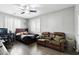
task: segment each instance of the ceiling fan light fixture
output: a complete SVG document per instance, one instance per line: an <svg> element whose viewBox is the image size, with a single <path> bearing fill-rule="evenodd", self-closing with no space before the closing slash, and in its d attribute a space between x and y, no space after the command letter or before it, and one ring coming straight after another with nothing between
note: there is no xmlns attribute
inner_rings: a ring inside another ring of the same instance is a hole
<svg viewBox="0 0 79 59"><path fill-rule="evenodd" d="M29 10L26 10L25 13L29 14L30 13Z"/></svg>
<svg viewBox="0 0 79 59"><path fill-rule="evenodd" d="M34 7L36 6L33 6L33 9L30 4L20 4L20 7L19 8L21 12L19 13L22 14L26 14L24 13L28 14L37 12L37 11Z"/></svg>
<svg viewBox="0 0 79 59"><path fill-rule="evenodd" d="M31 8L28 6L25 8L28 10Z"/></svg>

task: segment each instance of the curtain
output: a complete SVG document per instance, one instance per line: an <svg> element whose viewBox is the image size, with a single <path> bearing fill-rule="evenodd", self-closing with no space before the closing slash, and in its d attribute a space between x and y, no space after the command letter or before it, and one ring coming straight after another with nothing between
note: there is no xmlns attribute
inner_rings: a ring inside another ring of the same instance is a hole
<svg viewBox="0 0 79 59"><path fill-rule="evenodd" d="M24 19L22 19L15 17L10 16L6 16L5 19L5 28L8 28L10 31L15 32L15 29L18 28L22 28L25 27L21 25L24 25L24 21L23 23ZM25 26L26 26L26 25L25 24Z"/></svg>
<svg viewBox="0 0 79 59"><path fill-rule="evenodd" d="M30 32L34 33L38 33L39 35L40 31L40 18L35 18L37 19L30 19L29 22L29 26Z"/></svg>

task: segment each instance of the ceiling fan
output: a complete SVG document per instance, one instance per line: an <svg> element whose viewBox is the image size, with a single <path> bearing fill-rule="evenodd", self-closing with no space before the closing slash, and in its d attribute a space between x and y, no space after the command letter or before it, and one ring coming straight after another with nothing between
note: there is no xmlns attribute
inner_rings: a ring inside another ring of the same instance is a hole
<svg viewBox="0 0 79 59"><path fill-rule="evenodd" d="M19 14L31 13L36 13L38 11L33 8L31 8L31 6L27 4L26 5L22 5L20 6L21 8L20 7L21 13Z"/></svg>

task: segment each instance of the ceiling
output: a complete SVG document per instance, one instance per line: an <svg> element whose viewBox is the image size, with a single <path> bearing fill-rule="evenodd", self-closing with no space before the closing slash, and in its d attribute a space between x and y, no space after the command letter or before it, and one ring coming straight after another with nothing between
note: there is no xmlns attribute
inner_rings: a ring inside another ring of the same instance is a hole
<svg viewBox="0 0 79 59"><path fill-rule="evenodd" d="M28 19L34 17L45 14L50 12L54 12L62 9L74 6L73 4L30 4L32 9L34 8L34 9L38 11L35 13L30 13L20 14L20 6L19 5L21 4L0 4L0 12L6 13L9 14L20 17Z"/></svg>

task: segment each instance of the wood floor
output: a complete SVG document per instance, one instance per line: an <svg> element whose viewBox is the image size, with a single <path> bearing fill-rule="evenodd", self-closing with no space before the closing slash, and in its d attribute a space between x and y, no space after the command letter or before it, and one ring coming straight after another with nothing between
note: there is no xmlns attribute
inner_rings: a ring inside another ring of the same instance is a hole
<svg viewBox="0 0 79 59"><path fill-rule="evenodd" d="M13 44L13 45L9 50L10 55L68 55L68 54L61 52L48 48L35 44L37 43L30 44L32 45L27 45L17 41L14 43Z"/></svg>

